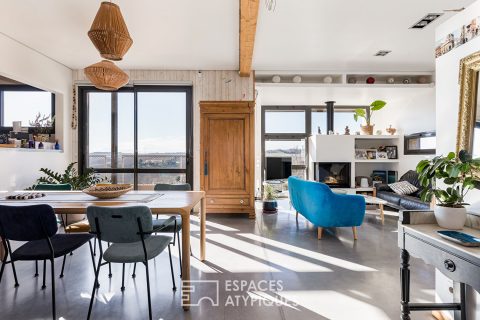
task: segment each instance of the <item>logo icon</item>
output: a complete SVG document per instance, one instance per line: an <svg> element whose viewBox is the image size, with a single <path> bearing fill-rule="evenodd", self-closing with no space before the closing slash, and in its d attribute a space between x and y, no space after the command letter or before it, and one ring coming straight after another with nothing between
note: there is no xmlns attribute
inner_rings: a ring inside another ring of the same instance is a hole
<svg viewBox="0 0 480 320"><path fill-rule="evenodd" d="M189 280L187 281L182 281L182 306L199 306L203 300L210 301L211 305L215 307L219 306L219 280ZM188 301L188 293L190 293L190 301Z"/></svg>

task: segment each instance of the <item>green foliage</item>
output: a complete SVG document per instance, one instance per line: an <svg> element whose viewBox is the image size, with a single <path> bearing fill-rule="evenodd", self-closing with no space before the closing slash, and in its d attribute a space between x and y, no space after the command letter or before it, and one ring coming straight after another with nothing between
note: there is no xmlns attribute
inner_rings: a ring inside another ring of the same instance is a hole
<svg viewBox="0 0 480 320"><path fill-rule="evenodd" d="M359 118L364 118L367 125L371 125L371 118L373 114L374 111L377 111L382 109L387 104L385 101L379 100L374 100L369 107L370 108L370 112L368 114L364 108L359 108L355 109L354 114L354 120L358 122Z"/></svg>
<svg viewBox="0 0 480 320"><path fill-rule="evenodd" d="M419 182L424 189L421 193L421 200L429 202L435 196L440 205L448 207L461 207L466 204L464 199L468 192L480 184L480 158L474 159L465 151L460 151L457 157L454 152L450 152L447 156L437 156L430 160L423 160L419 162L416 169L419 175ZM440 187L437 182L441 182Z"/></svg>
<svg viewBox="0 0 480 320"><path fill-rule="evenodd" d="M268 184L267 183L264 187L264 194L263 199L266 200L276 200L277 198L276 189L275 191L274 187Z"/></svg>
<svg viewBox="0 0 480 320"><path fill-rule="evenodd" d="M29 190L33 190L36 184L42 184L42 183L51 184L62 184L67 183L71 185L73 190L82 190L98 183L109 181L106 177L101 177L96 174L93 169L89 168L82 174L80 176L75 168L76 161L68 165L64 173L58 173L51 170L47 168L41 168L40 171L45 175L39 178L38 178L35 185L27 189Z"/></svg>

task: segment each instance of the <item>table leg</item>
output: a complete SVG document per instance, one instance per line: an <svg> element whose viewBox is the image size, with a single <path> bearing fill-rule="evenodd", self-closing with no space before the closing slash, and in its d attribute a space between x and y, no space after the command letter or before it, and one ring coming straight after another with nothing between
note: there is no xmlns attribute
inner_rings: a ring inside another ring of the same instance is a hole
<svg viewBox="0 0 480 320"><path fill-rule="evenodd" d="M384 206L383 204L379 204L380 213L382 224L384 224Z"/></svg>
<svg viewBox="0 0 480 320"><path fill-rule="evenodd" d="M201 200L200 221L200 260L203 261L205 260L206 242L206 199L204 196Z"/></svg>
<svg viewBox="0 0 480 320"><path fill-rule="evenodd" d="M407 250L403 249L401 251L401 267L400 271L401 285L401 320L411 320L410 313L409 305L410 281L410 277L409 262L410 256Z"/></svg>
<svg viewBox="0 0 480 320"><path fill-rule="evenodd" d="M190 211L186 212L182 212L182 274L182 303L184 310L189 310L190 302L190 266Z"/></svg>

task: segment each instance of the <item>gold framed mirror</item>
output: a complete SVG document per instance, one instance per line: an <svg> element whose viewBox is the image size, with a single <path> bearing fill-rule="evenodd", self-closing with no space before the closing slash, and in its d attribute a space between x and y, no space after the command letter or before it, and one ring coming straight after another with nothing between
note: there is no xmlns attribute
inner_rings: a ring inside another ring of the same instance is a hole
<svg viewBox="0 0 480 320"><path fill-rule="evenodd" d="M457 142L456 149L457 153L461 150L466 150L475 157L480 157L480 92L479 94L480 87L478 83L480 78L479 76L480 68L480 51L463 58L460 62L459 80L460 84L460 101L458 122L457 135Z"/></svg>

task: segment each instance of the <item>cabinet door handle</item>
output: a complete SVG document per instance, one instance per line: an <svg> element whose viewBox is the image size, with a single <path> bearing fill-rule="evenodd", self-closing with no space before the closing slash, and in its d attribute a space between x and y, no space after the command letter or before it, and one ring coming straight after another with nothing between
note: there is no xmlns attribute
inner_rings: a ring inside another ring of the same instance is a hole
<svg viewBox="0 0 480 320"><path fill-rule="evenodd" d="M204 175L207 176L208 176L208 158L207 160L208 153L209 152L205 151L204 156Z"/></svg>
<svg viewBox="0 0 480 320"><path fill-rule="evenodd" d="M244 200L240 200L240 204L244 204Z"/></svg>
<svg viewBox="0 0 480 320"><path fill-rule="evenodd" d="M447 270L451 272L454 272L456 270L456 266L454 262L452 260L448 259L447 258L444 262L444 265Z"/></svg>

